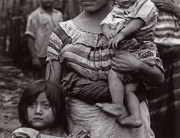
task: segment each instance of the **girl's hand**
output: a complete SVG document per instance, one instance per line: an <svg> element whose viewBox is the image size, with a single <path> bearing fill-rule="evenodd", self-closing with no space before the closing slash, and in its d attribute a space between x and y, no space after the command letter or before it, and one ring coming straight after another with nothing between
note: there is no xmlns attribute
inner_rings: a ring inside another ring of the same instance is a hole
<svg viewBox="0 0 180 138"><path fill-rule="evenodd" d="M66 138L90 138L90 134L82 130L76 133L73 133L67 136Z"/></svg>
<svg viewBox="0 0 180 138"><path fill-rule="evenodd" d="M175 4L170 0L152 0L155 4L157 7L158 8L161 10L170 12L174 11L175 7Z"/></svg>
<svg viewBox="0 0 180 138"><path fill-rule="evenodd" d="M113 70L117 71L118 72L132 72L136 71L136 68L137 70L139 65L140 67L141 62L142 61L140 61L136 58L129 52L127 51L123 51L123 50L116 54L116 57L113 58L112 61L111 65Z"/></svg>
<svg viewBox="0 0 180 138"><path fill-rule="evenodd" d="M123 39L124 41L125 37L122 33L118 33L114 38L109 41L109 47L112 47L114 49L119 49L120 48L119 44Z"/></svg>

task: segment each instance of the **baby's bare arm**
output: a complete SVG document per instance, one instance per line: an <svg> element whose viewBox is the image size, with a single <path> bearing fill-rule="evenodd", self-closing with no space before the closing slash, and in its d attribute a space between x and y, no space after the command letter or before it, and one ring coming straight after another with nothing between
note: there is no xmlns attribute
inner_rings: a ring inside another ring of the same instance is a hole
<svg viewBox="0 0 180 138"><path fill-rule="evenodd" d="M102 33L105 34L110 31L111 31L111 29L109 25L108 24L104 24L102 27Z"/></svg>
<svg viewBox="0 0 180 138"><path fill-rule="evenodd" d="M127 37L131 35L141 29L145 24L145 23L141 18L138 18L134 19L124 28L119 32L122 34L126 37Z"/></svg>
<svg viewBox="0 0 180 138"><path fill-rule="evenodd" d="M145 24L145 23L141 18L137 18L135 19L134 19L124 28L116 35L114 39L110 40L109 45L115 49L118 48L119 50L119 43L127 37L133 34L142 28Z"/></svg>

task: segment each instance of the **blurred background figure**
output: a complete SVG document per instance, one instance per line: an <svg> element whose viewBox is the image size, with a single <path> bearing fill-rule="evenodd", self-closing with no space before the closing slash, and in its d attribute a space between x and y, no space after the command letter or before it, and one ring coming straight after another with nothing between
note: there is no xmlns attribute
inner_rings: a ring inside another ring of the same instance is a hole
<svg viewBox="0 0 180 138"><path fill-rule="evenodd" d="M63 18L62 13L54 9L53 7L55 0L39 0L40 6L34 11L29 15L27 25L25 34L27 35L28 45L32 58L32 63L34 79L44 79L45 75L46 66L46 62L47 46L50 35L51 34L53 29L57 26L59 22L63 21Z"/></svg>
<svg viewBox="0 0 180 138"><path fill-rule="evenodd" d="M159 12L158 21L156 25L155 32L155 42L157 45L165 70L165 82L161 87L157 88L152 88L149 93L149 106L151 118L151 122L152 128L155 134L156 138L179 138L180 136L180 84L180 28L180 0L152 0L155 4Z"/></svg>

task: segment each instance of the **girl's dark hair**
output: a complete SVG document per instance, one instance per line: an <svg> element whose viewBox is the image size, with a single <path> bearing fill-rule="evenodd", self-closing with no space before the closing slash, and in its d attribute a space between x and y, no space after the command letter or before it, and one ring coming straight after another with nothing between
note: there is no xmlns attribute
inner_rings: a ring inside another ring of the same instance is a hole
<svg viewBox="0 0 180 138"><path fill-rule="evenodd" d="M35 101L38 96L43 92L45 93L48 100L51 106L55 117L54 126L60 126L65 129L66 125L65 110L65 102L64 97L62 92L62 88L56 84L50 81L44 80L37 80L28 85L25 89L21 96L20 101L18 105L19 120L23 128L24 127L28 127L27 112L27 108L31 103Z"/></svg>

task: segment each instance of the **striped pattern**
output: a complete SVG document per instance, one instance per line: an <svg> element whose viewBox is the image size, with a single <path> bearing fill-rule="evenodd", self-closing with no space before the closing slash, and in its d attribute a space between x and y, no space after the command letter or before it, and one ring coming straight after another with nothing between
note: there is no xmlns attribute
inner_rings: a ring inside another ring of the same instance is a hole
<svg viewBox="0 0 180 138"><path fill-rule="evenodd" d="M113 50L108 48L109 47L105 44L107 43L107 39L101 34L96 34L85 32L81 30L73 24L71 20L63 23L60 23L60 25L69 36L71 36L72 40L72 44L69 44L64 47L62 47L62 42L57 33L55 32L54 31L50 37L48 48L48 60L53 59L60 59L62 60L62 64L67 66L68 69L74 70L74 71L91 80L107 79L107 75L109 70L111 67L111 60L114 55L114 54Z"/></svg>
<svg viewBox="0 0 180 138"><path fill-rule="evenodd" d="M178 18L173 15L169 13L164 13L166 12L159 11L158 21L155 29L155 43L167 46L175 46L180 45L180 22Z"/></svg>
<svg viewBox="0 0 180 138"><path fill-rule="evenodd" d="M104 79L107 80L108 71L110 70L111 66L111 60L113 56L114 58L114 53L113 49L109 49L107 45L107 40L105 36L101 34L91 33L82 30L73 24L72 20L68 20L70 21L62 22L60 24L61 28L65 31L67 35L71 37L72 41L72 43L67 45L63 47L63 44L59 34L61 34L54 31L50 37L48 48L48 51L47 60L54 60L52 59L60 60L62 63L64 65L69 69L74 71L86 78L92 80L96 81L100 79ZM145 42L148 47L149 45L149 49L153 51L155 46L147 43L149 42ZM154 61L156 62L157 67L163 68L162 63L160 64L159 60ZM157 57L155 57L155 59L160 59Z"/></svg>
<svg viewBox="0 0 180 138"><path fill-rule="evenodd" d="M180 134L179 128L180 120L179 115L180 117L180 58L179 53L173 54L173 58L172 55L165 56L167 57L163 59L163 63L166 71L165 74L165 83L160 87L151 89L149 92L149 109L150 111L152 128L156 136L156 138L179 138Z"/></svg>

